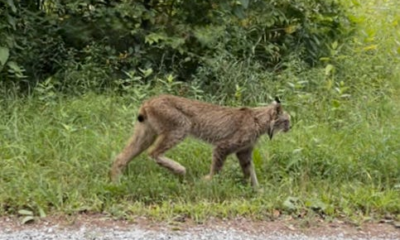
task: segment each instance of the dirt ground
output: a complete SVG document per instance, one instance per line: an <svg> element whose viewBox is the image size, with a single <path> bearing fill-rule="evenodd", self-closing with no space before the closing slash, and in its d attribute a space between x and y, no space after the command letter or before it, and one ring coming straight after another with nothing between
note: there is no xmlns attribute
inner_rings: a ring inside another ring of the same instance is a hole
<svg viewBox="0 0 400 240"><path fill-rule="evenodd" d="M116 220L101 214L82 214L70 216L54 216L38 219L32 222L25 224L21 223L22 218L16 217L0 217L0 231L6 231L11 232L32 229L46 229L53 228L65 230L70 229L78 229L82 227L89 228L109 228L115 230L128 230L133 226L138 227L144 230L161 231L200 231L204 228L210 229L219 228L236 229L251 234L266 234L276 232L291 234L302 234L315 237L322 236L335 236L340 235L344 237L357 237L364 238L373 237L380 238L386 236L391 236L391 238L400 239L400 226L396 223L390 220L384 220L377 222L370 222L357 225L338 220L327 221L319 219L307 220L302 219L300 220L289 217L282 217L277 220L271 221L258 221L240 218L226 220L216 219L212 218L202 223L197 223L189 219L182 217L178 217L169 221L156 221L150 220L144 217L136 217L129 221L125 220Z"/></svg>

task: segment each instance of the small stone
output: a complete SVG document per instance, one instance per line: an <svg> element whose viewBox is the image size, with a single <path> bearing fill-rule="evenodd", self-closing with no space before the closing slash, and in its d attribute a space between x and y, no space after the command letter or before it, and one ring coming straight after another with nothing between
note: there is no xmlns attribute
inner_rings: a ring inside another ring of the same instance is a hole
<svg viewBox="0 0 400 240"><path fill-rule="evenodd" d="M393 222L394 227L396 228L400 228L400 222Z"/></svg>

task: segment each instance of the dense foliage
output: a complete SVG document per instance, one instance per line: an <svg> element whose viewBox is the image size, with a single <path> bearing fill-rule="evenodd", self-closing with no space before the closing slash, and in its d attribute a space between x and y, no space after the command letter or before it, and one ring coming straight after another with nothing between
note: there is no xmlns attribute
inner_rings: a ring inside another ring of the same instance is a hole
<svg viewBox="0 0 400 240"><path fill-rule="evenodd" d="M246 67L257 66L258 70L275 72L284 69L286 63L295 58L312 66L318 64L321 57L329 57L331 44L343 40L351 31L350 21L343 7L335 0L318 0L314 1L300 0L220 0L216 1L152 0L131 1L83 0L62 1L58 0L0 0L0 81L14 84L25 89L46 80L59 89L69 89L78 87L85 90L97 90L116 85L125 87L134 83L127 81L121 83L120 79L131 79L133 73L139 80L147 82L170 75L183 82L197 81L202 85L209 85L219 81L230 63L246 62Z"/></svg>
<svg viewBox="0 0 400 240"><path fill-rule="evenodd" d="M400 221L400 117L400 0L324 0L218 0L214 1L186 0L140 0L136 1L76 0L0 0L0 215L18 215L24 223L52 214L102 213L110 216L133 219L139 214L164 219L174 219L178 216L186 216L199 220L215 217L249 216L259 219L275 219L286 214L303 219L307 225L313 225L310 220L316 216L329 220L334 216L356 224L362 221L379 220L384 216L394 222ZM188 175L182 182L143 155L130 164L120 184L111 184L107 177L111 163L131 134L132 125L141 100L160 93L173 93L217 103L252 106L263 105L277 95L281 96L283 105L292 117L293 129L287 134L278 135L272 142L262 137L253 154L254 163L263 191L256 193L243 183L240 167L233 158L228 159L223 172L210 183L199 180L208 172L212 149L206 144L189 139L166 154L188 168Z"/></svg>

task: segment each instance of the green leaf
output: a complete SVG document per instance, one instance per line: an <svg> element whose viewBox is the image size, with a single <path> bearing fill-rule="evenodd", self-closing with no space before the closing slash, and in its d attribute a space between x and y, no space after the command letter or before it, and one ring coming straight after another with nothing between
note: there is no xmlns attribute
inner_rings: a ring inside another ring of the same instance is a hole
<svg viewBox="0 0 400 240"><path fill-rule="evenodd" d="M236 16L237 17L240 19L241 19L245 18L245 14L243 9L245 9L241 6L235 6L234 9L234 13Z"/></svg>
<svg viewBox="0 0 400 240"><path fill-rule="evenodd" d="M294 150L293 149L293 154L299 153L302 152L303 148L298 148Z"/></svg>
<svg viewBox="0 0 400 240"><path fill-rule="evenodd" d="M0 62L1 66L4 66L7 61L9 57L9 49L5 47L0 47Z"/></svg>
<svg viewBox="0 0 400 240"><path fill-rule="evenodd" d="M174 78L175 79L173 75L171 74L169 74L167 78L167 82L170 83L174 82Z"/></svg>
<svg viewBox="0 0 400 240"><path fill-rule="evenodd" d="M159 34L161 33L152 33L148 34L145 38L145 43L151 44L155 43L159 43L158 42L166 39L166 37L163 33Z"/></svg>
<svg viewBox="0 0 400 240"><path fill-rule="evenodd" d="M8 5L10 6L14 14L15 12L16 14L17 10L16 8L13 0L7 0Z"/></svg>
<svg viewBox="0 0 400 240"><path fill-rule="evenodd" d="M29 216L33 216L33 212L29 210L22 209L17 212L21 215Z"/></svg>
<svg viewBox="0 0 400 240"><path fill-rule="evenodd" d="M360 6L360 2L357 0L352 0L353 5L358 6Z"/></svg>
<svg viewBox="0 0 400 240"><path fill-rule="evenodd" d="M16 62L12 61L8 62L7 64L14 72L18 73L22 73L22 69L20 68Z"/></svg>
<svg viewBox="0 0 400 240"><path fill-rule="evenodd" d="M39 216L42 218L46 217L46 214L44 210L40 207L38 208L39 212Z"/></svg>
<svg viewBox="0 0 400 240"><path fill-rule="evenodd" d="M23 218L21 222L23 223L21 224L25 224L28 223L32 221L34 221L34 217L32 216L27 216Z"/></svg>
<svg viewBox="0 0 400 240"><path fill-rule="evenodd" d="M328 75L326 76L330 75L331 71L334 70L334 66L332 64L328 64L325 68L325 75Z"/></svg>
<svg viewBox="0 0 400 240"><path fill-rule="evenodd" d="M341 106L341 102L337 100L332 100L332 106L335 108L339 108Z"/></svg>
<svg viewBox="0 0 400 240"><path fill-rule="evenodd" d="M296 197L289 197L284 201L283 206L287 209L293 211L298 209L299 208L298 204L299 206L299 199Z"/></svg>
<svg viewBox="0 0 400 240"><path fill-rule="evenodd" d="M315 211L325 211L325 210L327 207L327 205L321 201L316 199L310 199L305 202L305 205Z"/></svg>
<svg viewBox="0 0 400 240"><path fill-rule="evenodd" d="M140 72L141 71L145 78L149 76L153 73L153 69L151 68L149 68L145 70L139 68Z"/></svg>
<svg viewBox="0 0 400 240"><path fill-rule="evenodd" d="M15 18L9 15L7 15L7 19L9 24L12 26L13 30L16 30L16 23Z"/></svg>
<svg viewBox="0 0 400 240"><path fill-rule="evenodd" d="M241 0L241 5L242 5L244 9L247 9L249 4L249 0Z"/></svg>
<svg viewBox="0 0 400 240"><path fill-rule="evenodd" d="M333 50L337 49L338 45L338 42L336 41L335 40L332 44L332 49L335 49Z"/></svg>

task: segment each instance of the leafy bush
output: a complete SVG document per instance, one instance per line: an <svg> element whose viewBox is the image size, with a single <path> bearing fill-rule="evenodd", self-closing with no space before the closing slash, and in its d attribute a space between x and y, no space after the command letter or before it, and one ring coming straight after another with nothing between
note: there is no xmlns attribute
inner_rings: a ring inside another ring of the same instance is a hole
<svg viewBox="0 0 400 240"><path fill-rule="evenodd" d="M148 82L171 73L179 81L202 81L203 86L219 81L223 77L215 65L224 56L228 64L239 63L254 64L258 71L279 71L294 58L313 66L319 63L319 57L330 57L329 46L334 42L341 42L352 30L347 14L342 6L335 0L326 1L286 0L282 1L248 0L235 1L231 0L221 0L212 2L196 1L125 1L79 1L57 2L49 0L39 2L35 1L2 0L0 24L3 30L0 45L0 63L2 67L2 78L14 83L22 80L29 83L22 88L33 86L39 81L52 77L61 89L78 88L100 90L115 86L115 80L125 76L124 72L152 69L153 73Z"/></svg>

